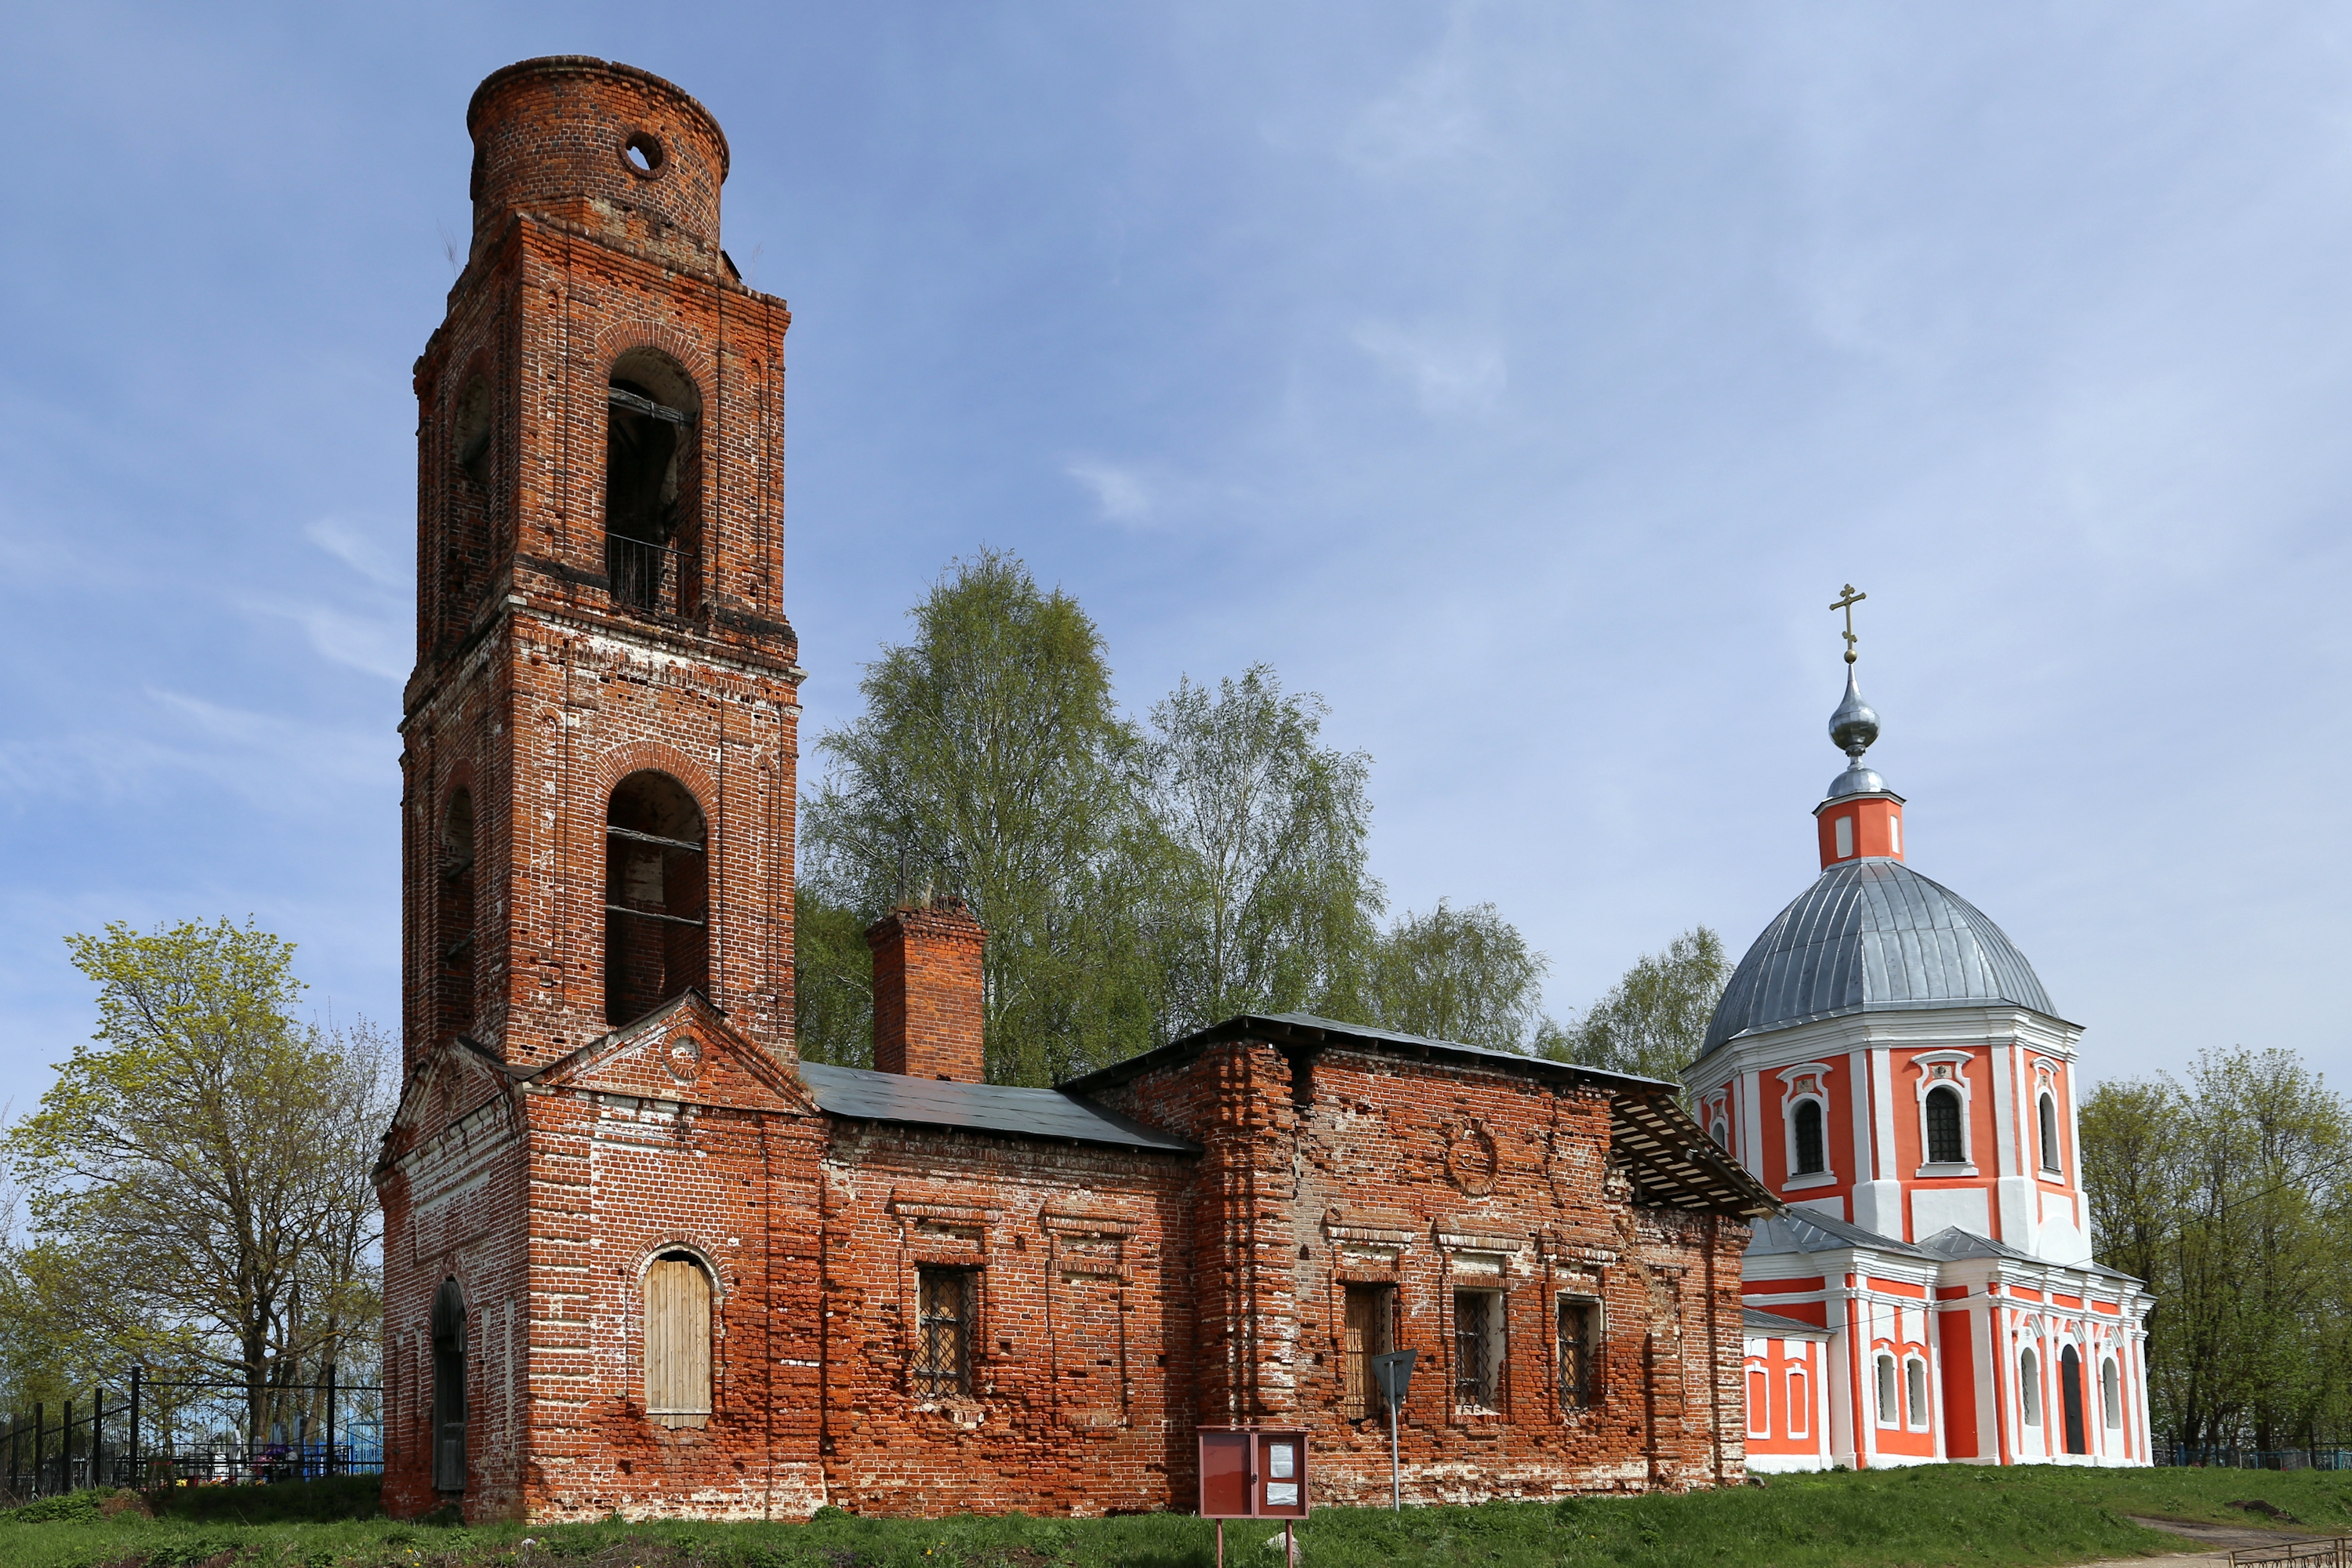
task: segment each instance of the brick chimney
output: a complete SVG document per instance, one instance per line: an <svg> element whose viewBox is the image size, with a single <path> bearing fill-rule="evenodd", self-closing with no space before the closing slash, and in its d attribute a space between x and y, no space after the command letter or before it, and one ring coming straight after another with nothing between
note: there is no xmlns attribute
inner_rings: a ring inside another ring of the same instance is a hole
<svg viewBox="0 0 2352 1568"><path fill-rule="evenodd" d="M877 1069L912 1077L978 1083L983 1081L982 954L987 932L970 914L961 898L941 894L924 905L899 905L865 932L873 952L874 1045Z"/></svg>

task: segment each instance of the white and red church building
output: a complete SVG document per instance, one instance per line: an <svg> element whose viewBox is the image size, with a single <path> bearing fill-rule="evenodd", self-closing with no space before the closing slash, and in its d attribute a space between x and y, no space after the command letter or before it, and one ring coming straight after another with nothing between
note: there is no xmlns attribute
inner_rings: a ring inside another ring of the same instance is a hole
<svg viewBox="0 0 2352 1568"><path fill-rule="evenodd" d="M1830 732L1850 761L1815 812L1822 872L1759 935L1734 973L1685 1083L1704 1127L1786 1207L1757 1224L1743 1262L1748 1469L1768 1471L1943 1462L2143 1465L2150 1462L2145 1352L2148 1297L2140 1282L2094 1261L2077 1135L2079 1026L2061 1017L2026 958L1985 914L1905 862L1902 798L1860 759L1879 731L1851 675Z"/></svg>

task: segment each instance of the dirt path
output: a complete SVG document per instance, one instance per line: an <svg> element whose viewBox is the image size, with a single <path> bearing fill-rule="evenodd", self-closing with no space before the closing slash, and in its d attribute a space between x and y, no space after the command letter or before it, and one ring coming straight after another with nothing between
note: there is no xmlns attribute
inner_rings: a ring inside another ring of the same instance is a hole
<svg viewBox="0 0 2352 1568"><path fill-rule="evenodd" d="M2179 1537L2194 1544L2197 1550L2161 1556L2105 1561L2099 1564L2082 1564L2078 1568L2111 1568L2112 1564L2135 1563L2146 1568L2186 1568L2192 1564L2227 1564L2231 1551L2284 1545L2307 1541L2331 1539L2302 1531L2291 1531L2244 1524L2219 1524L2138 1516L2126 1516L2140 1526Z"/></svg>

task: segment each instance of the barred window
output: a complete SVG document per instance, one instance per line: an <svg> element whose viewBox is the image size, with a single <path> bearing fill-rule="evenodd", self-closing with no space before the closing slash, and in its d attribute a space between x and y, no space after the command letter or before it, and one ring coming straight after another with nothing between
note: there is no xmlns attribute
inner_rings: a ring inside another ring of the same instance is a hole
<svg viewBox="0 0 2352 1568"><path fill-rule="evenodd" d="M1930 1415L1926 1362L1912 1357L1906 1362L1906 1413L1907 1424L1914 1429L1926 1430L1930 1425Z"/></svg>
<svg viewBox="0 0 2352 1568"><path fill-rule="evenodd" d="M1893 1356L1882 1353L1875 1357L1876 1399L1876 1417L1878 1425L1884 1426L1898 1426L1902 1418L1897 1405L1897 1367Z"/></svg>
<svg viewBox="0 0 2352 1568"><path fill-rule="evenodd" d="M962 1268L924 1268L918 1270L919 1317L917 1355L910 1380L917 1395L962 1395L971 1393L971 1351L976 1295L974 1271Z"/></svg>
<svg viewBox="0 0 2352 1568"><path fill-rule="evenodd" d="M1500 1291L1470 1289L1454 1291L1454 1401L1457 1406L1490 1409L1497 1408L1502 1333L1502 1297Z"/></svg>
<svg viewBox="0 0 2352 1568"><path fill-rule="evenodd" d="M1826 1169L1822 1111L1821 1101L1808 1099L1799 1102L1794 1112L1795 1175L1822 1173Z"/></svg>
<svg viewBox="0 0 2352 1568"><path fill-rule="evenodd" d="M1959 1163L1964 1159L1959 1095L1954 1089L1940 1087L1929 1090L1925 1102L1929 1163Z"/></svg>
<svg viewBox="0 0 2352 1568"><path fill-rule="evenodd" d="M711 1280L702 1264L689 1253L673 1252L656 1258L645 1278L646 1399L648 1416L658 1425L670 1427L702 1427L708 1424L711 1409Z"/></svg>
<svg viewBox="0 0 2352 1568"><path fill-rule="evenodd" d="M1350 1285L1345 1288L1342 1359L1341 1413L1345 1419L1357 1420L1381 1415L1385 1409L1372 1370L1372 1358L1389 1352L1392 1314L1392 1287L1379 1285Z"/></svg>
<svg viewBox="0 0 2352 1568"><path fill-rule="evenodd" d="M1595 1403L1597 1394L1596 1366L1600 1351L1601 1308L1599 1302L1580 1298L1561 1298L1557 1306L1559 1393L1563 1407L1579 1407Z"/></svg>

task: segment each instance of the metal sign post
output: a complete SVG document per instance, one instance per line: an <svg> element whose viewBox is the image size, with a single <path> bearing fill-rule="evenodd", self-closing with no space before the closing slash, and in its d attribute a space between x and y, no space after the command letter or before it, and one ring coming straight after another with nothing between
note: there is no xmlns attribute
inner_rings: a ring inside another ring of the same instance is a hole
<svg viewBox="0 0 2352 1568"><path fill-rule="evenodd" d="M1398 1412L1404 1401L1417 1351L1409 1349L1378 1354L1371 1358L1372 1370L1388 1408L1391 1435L1392 1510L1401 1511L1401 1486L1398 1434Z"/></svg>

